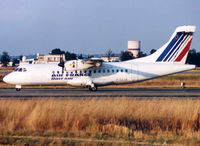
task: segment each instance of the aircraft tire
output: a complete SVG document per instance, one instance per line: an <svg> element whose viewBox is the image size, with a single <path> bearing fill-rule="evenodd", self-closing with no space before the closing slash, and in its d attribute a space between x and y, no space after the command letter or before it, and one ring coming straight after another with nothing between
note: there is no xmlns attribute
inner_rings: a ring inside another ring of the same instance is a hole
<svg viewBox="0 0 200 146"><path fill-rule="evenodd" d="M16 91L21 91L21 88L16 88Z"/></svg>
<svg viewBox="0 0 200 146"><path fill-rule="evenodd" d="M97 91L98 89L99 88L95 85L94 87L89 87L89 90L92 91Z"/></svg>

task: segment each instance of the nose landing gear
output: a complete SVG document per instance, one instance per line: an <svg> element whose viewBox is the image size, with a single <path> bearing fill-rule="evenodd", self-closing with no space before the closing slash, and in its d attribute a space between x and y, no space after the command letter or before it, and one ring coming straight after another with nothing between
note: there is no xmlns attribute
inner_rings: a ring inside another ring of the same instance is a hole
<svg viewBox="0 0 200 146"><path fill-rule="evenodd" d="M16 88L16 91L21 91L21 88Z"/></svg>
<svg viewBox="0 0 200 146"><path fill-rule="evenodd" d="M16 91L21 91L21 85L16 85Z"/></svg>

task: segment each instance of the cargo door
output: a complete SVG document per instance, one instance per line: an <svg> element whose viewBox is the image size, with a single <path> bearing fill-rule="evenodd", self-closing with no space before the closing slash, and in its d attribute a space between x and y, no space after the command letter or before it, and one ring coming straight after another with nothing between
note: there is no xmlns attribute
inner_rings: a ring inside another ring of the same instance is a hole
<svg viewBox="0 0 200 146"><path fill-rule="evenodd" d="M131 64L131 77L133 82L137 82L138 80L138 65L136 64Z"/></svg>

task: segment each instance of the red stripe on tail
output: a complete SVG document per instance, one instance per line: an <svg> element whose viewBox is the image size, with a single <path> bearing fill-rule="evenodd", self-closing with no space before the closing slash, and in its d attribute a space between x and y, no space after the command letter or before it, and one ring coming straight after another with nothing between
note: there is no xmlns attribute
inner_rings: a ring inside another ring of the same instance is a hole
<svg viewBox="0 0 200 146"><path fill-rule="evenodd" d="M186 54L188 51L190 47L192 40L192 38L183 50L176 59L175 62L180 62Z"/></svg>

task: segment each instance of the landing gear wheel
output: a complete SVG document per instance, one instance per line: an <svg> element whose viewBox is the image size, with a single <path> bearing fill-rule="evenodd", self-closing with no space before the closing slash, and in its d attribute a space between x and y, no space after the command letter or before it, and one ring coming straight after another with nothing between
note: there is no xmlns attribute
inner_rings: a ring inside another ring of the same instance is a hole
<svg viewBox="0 0 200 146"><path fill-rule="evenodd" d="M16 90L17 91L21 91L21 87L23 87L21 85L17 85L15 86Z"/></svg>
<svg viewBox="0 0 200 146"><path fill-rule="evenodd" d="M21 91L21 88L16 88L16 91Z"/></svg>
<svg viewBox="0 0 200 146"><path fill-rule="evenodd" d="M91 87L90 85L89 90L92 91L97 91L98 89L98 87L96 86Z"/></svg>

